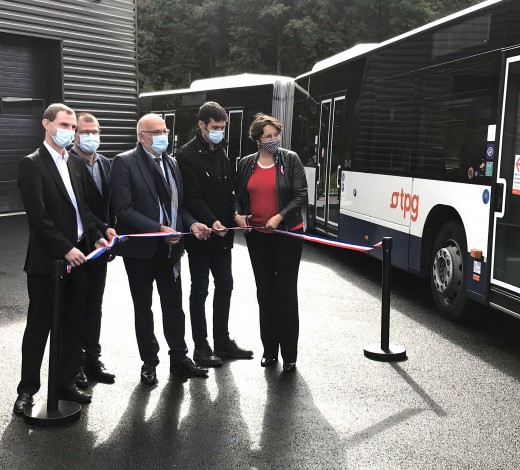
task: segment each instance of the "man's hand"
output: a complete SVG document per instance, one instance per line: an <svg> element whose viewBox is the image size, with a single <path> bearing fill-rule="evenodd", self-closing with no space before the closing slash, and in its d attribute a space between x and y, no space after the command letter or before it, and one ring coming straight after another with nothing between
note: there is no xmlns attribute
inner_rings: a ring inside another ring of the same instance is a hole
<svg viewBox="0 0 520 470"><path fill-rule="evenodd" d="M218 220L214 222L212 226L212 230L215 231L216 234L221 237L225 237L227 233L227 228L220 223Z"/></svg>
<svg viewBox="0 0 520 470"><path fill-rule="evenodd" d="M283 219L283 218L280 214L276 214L276 215L270 218L267 222L265 228L269 230L276 230Z"/></svg>
<svg viewBox="0 0 520 470"><path fill-rule="evenodd" d="M252 216L248 215L243 215L237 214L234 216L234 220L236 224L240 227L244 227L249 225L249 218ZM251 229L246 229L246 232L249 232L250 230Z"/></svg>
<svg viewBox="0 0 520 470"><path fill-rule="evenodd" d="M106 237L108 240L110 242L114 236L117 236L117 234L114 228L108 228L105 233Z"/></svg>
<svg viewBox="0 0 520 470"><path fill-rule="evenodd" d="M69 264L73 267L77 267L86 262L87 261L85 255L78 249L74 247L66 254L65 253L65 258Z"/></svg>
<svg viewBox="0 0 520 470"><path fill-rule="evenodd" d="M181 237L180 233L179 235L177 235L166 237L163 238L164 242L170 245L175 245L180 242ZM160 231L160 232L177 233L175 230L170 227L162 225L161 224Z"/></svg>
<svg viewBox="0 0 520 470"><path fill-rule="evenodd" d="M191 230L195 236L198 240L206 240L210 237L211 233L211 229L204 224L200 223L201 222L196 222L191 226Z"/></svg>
<svg viewBox="0 0 520 470"><path fill-rule="evenodd" d="M103 247L107 247L108 245L108 243L106 239L105 238L101 238L95 242L95 247L98 248Z"/></svg>

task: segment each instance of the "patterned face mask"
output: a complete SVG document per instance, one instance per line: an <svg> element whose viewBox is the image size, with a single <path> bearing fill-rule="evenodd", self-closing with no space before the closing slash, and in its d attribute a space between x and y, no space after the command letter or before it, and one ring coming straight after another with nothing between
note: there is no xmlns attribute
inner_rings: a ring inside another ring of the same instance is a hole
<svg viewBox="0 0 520 470"><path fill-rule="evenodd" d="M263 150L274 155L277 151L278 150L280 145L280 141L278 140L271 140L273 141L261 142L259 146L259 148Z"/></svg>

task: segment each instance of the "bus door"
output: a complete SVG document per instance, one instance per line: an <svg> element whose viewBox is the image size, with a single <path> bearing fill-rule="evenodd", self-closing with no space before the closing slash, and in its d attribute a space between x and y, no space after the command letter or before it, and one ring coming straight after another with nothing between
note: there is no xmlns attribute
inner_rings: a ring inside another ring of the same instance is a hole
<svg viewBox="0 0 520 470"><path fill-rule="evenodd" d="M494 162L492 158L493 154L488 143L487 162L498 165L493 226L492 258L489 299L491 305L516 316L520 316L520 56L507 58L502 113L502 123L500 145Z"/></svg>
<svg viewBox="0 0 520 470"><path fill-rule="evenodd" d="M318 156L316 175L315 208L316 229L323 231L330 235L338 236L340 200L341 167L345 126L345 110L346 96L337 97L321 101L319 136L318 134Z"/></svg>
<svg viewBox="0 0 520 470"><path fill-rule="evenodd" d="M228 123L226 129L226 139L228 143L227 154L230 161L231 169L234 179L234 176L238 167L238 163L242 155L242 136L243 114L243 110L230 110L228 113Z"/></svg>

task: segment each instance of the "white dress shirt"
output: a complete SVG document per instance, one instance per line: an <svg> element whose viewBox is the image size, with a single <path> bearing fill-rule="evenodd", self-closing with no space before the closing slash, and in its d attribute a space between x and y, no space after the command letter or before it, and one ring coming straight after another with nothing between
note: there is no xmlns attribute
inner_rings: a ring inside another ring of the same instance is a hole
<svg viewBox="0 0 520 470"><path fill-rule="evenodd" d="M72 187L69 171L67 164L69 156L68 152L64 149L63 154L60 154L54 150L51 146L44 142L44 144L51 155L62 178L63 182L75 209L77 222L77 239L78 243L82 239L84 231L80 216L76 197Z"/></svg>

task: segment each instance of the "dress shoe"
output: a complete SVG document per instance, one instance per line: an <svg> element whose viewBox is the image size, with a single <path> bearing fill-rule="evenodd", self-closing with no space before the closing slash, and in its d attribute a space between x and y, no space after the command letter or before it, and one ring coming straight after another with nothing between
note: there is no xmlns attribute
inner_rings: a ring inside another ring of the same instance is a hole
<svg viewBox="0 0 520 470"><path fill-rule="evenodd" d="M59 399L71 401L78 403L91 403L92 395L78 388L74 382L73 384L66 386L61 387L59 395Z"/></svg>
<svg viewBox="0 0 520 470"><path fill-rule="evenodd" d="M176 371L180 372L184 374L188 377L207 377L208 369L196 366L191 359L187 357L181 360L170 360L170 371L174 372Z"/></svg>
<svg viewBox="0 0 520 470"><path fill-rule="evenodd" d="M296 363L284 363L283 366L283 371L286 372L295 372L296 368Z"/></svg>
<svg viewBox="0 0 520 470"><path fill-rule="evenodd" d="M219 345L219 347L215 346L215 354L220 357L230 357L236 359L251 359L253 356L253 351L244 349L238 346L234 340L228 340L228 342L222 345Z"/></svg>
<svg viewBox="0 0 520 470"><path fill-rule="evenodd" d="M103 363L97 358L93 359L86 359L85 372L89 380L102 383L109 384L113 384L115 381L115 375L108 372Z"/></svg>
<svg viewBox="0 0 520 470"><path fill-rule="evenodd" d="M278 362L278 359L276 358L270 358L262 357L261 362L261 366L264 367L270 367L274 365Z"/></svg>
<svg viewBox="0 0 520 470"><path fill-rule="evenodd" d="M82 365L75 379L75 383L79 388L84 389L88 387L88 379L85 373L84 367Z"/></svg>
<svg viewBox="0 0 520 470"><path fill-rule="evenodd" d="M195 361L210 367L218 367L222 366L222 360L217 356L213 352L211 348L208 344L206 344L199 348L195 348L193 357Z"/></svg>
<svg viewBox="0 0 520 470"><path fill-rule="evenodd" d="M20 393L17 398L16 400L13 408L13 412L18 415L22 415L27 407L32 407L34 404L33 395L32 395L28 393Z"/></svg>
<svg viewBox="0 0 520 470"><path fill-rule="evenodd" d="M154 385L158 382L156 370L156 366L152 365L148 363L144 363L141 369L141 382L142 382L148 385Z"/></svg>

